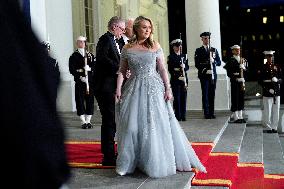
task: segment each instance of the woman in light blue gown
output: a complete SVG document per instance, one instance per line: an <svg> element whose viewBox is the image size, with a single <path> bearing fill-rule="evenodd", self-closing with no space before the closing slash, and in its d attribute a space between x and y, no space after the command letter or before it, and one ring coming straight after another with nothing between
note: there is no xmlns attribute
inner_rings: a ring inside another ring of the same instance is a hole
<svg viewBox="0 0 284 189"><path fill-rule="evenodd" d="M172 95L167 72L165 68L164 57L162 49L159 44L152 39L153 31L153 25L151 20L142 16L136 18L133 28L135 36L130 43L124 46L121 56L120 68L118 74L116 96L116 115L118 154L116 167L116 171L119 175L123 175L133 173L136 167L151 177L156 178L163 177L176 174L176 171L191 171L193 166L200 171L206 172L205 168L199 160L193 149L188 141L186 136L175 117L170 101ZM122 84L128 69L130 69L131 75L122 88Z"/></svg>

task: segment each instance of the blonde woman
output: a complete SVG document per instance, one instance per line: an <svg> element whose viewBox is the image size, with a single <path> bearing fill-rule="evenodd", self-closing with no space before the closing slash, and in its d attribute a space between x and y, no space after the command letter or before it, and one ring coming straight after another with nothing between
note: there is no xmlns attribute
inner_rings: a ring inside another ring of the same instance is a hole
<svg viewBox="0 0 284 189"><path fill-rule="evenodd" d="M141 16L135 19L133 27L134 36L131 40L129 44L125 45L122 51L115 98L116 98L116 117L118 145L118 155L116 163L116 170L119 175L123 175L133 173L136 167L138 168L149 176L155 178L163 177L176 174L176 170L183 171L191 171L193 166L201 171L206 172L205 168L201 163L189 143L186 136L175 117L173 110L169 101L172 97L172 94L167 72L165 68L164 57L162 49L159 44L153 40L153 25L151 19ZM122 87L123 80L126 78L126 69L130 69L131 75Z"/></svg>

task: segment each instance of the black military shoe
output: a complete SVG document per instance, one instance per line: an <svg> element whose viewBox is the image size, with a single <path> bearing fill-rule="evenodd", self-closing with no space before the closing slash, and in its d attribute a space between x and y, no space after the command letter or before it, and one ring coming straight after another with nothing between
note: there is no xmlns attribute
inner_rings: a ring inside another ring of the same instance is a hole
<svg viewBox="0 0 284 189"><path fill-rule="evenodd" d="M103 159L102 164L104 166L116 166L116 160L114 159L109 160L107 159Z"/></svg>
<svg viewBox="0 0 284 189"><path fill-rule="evenodd" d="M235 119L234 123L242 123L242 120L240 119L236 120Z"/></svg>
<svg viewBox="0 0 284 189"><path fill-rule="evenodd" d="M83 129L87 129L88 127L89 126L85 123L83 124L82 124L81 128Z"/></svg>
<svg viewBox="0 0 284 189"><path fill-rule="evenodd" d="M211 119L211 116L209 115L204 115L204 118L207 119Z"/></svg>
<svg viewBox="0 0 284 189"><path fill-rule="evenodd" d="M242 123L246 123L245 119L241 119Z"/></svg>
<svg viewBox="0 0 284 189"><path fill-rule="evenodd" d="M270 131L273 133L278 133L277 130L273 129Z"/></svg>
<svg viewBox="0 0 284 189"><path fill-rule="evenodd" d="M211 119L216 119L216 117L213 113L211 116Z"/></svg>
<svg viewBox="0 0 284 189"><path fill-rule="evenodd" d="M87 128L89 129L93 128L93 125L91 123L87 123Z"/></svg>

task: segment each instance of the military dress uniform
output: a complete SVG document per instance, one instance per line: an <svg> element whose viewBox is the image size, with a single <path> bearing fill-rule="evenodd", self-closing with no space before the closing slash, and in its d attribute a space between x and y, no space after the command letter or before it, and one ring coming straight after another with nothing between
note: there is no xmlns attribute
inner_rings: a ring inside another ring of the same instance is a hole
<svg viewBox="0 0 284 189"><path fill-rule="evenodd" d="M266 62L266 64L264 64L259 72L259 83L262 87L263 97L263 108L264 106L263 115L263 124L270 129L271 129L270 132L277 133L277 129L279 120L280 96L280 85L282 82L282 77L281 70L280 66L275 64L272 62L270 63ZM269 55L273 56L274 51L264 51L265 56Z"/></svg>
<svg viewBox="0 0 284 189"><path fill-rule="evenodd" d="M195 54L195 66L198 70L198 78L200 79L202 94L202 102L204 114L205 119L210 119L215 118L214 112L214 108L215 92L217 79L216 66L220 66L221 65L221 61L219 55L219 54L216 48L203 46L201 47L196 49ZM210 36L210 32L205 32L200 35L200 37L206 36ZM211 53L212 55L210 59L210 52L213 52Z"/></svg>
<svg viewBox="0 0 284 189"><path fill-rule="evenodd" d="M182 121L180 120L185 121L186 119L186 108L187 90L187 86L188 80L186 72L189 68L188 63L188 61L185 54L181 54L179 55L175 53L171 53L168 57L168 70L171 76L170 81L174 98L173 105L175 113L177 120ZM185 66L185 68L182 68L181 66L182 62ZM182 69L184 69L185 76L184 75L183 77L183 73ZM184 76L185 80L184 82Z"/></svg>
<svg viewBox="0 0 284 189"><path fill-rule="evenodd" d="M69 61L69 69L70 73L74 76L75 86L75 97L77 113L78 116L86 116L86 123L82 123L82 128L84 129L88 128L92 128L92 126L90 122L89 122L94 112L94 91L93 87L94 83L94 74L93 74L95 62L95 58L93 54L87 51L86 51L84 56L80 53L78 49L70 56ZM87 64L90 69L87 73L88 73L88 82L89 88L87 92L87 87L85 69L85 57L87 58Z"/></svg>
<svg viewBox="0 0 284 189"><path fill-rule="evenodd" d="M245 81L243 76L241 75L245 72L246 68L245 65L247 65L246 60L242 58L242 66L240 63L240 56L232 56L227 62L225 66L224 67L227 71L227 75L230 79L231 85L231 110L233 113L234 122L237 123L244 123L246 122L243 117L244 104L245 86ZM239 46L233 46L232 48L234 47L239 48Z"/></svg>

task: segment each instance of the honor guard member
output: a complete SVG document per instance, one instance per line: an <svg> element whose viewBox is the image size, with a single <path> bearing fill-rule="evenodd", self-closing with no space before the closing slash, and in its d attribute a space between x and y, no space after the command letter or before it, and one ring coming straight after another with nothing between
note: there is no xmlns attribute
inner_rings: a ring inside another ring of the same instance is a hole
<svg viewBox="0 0 284 189"><path fill-rule="evenodd" d="M60 73L58 64L57 60L53 58L50 54L50 42L48 41L44 41L41 43L45 50L46 50L47 56L46 55L47 59L47 63L52 65L52 69L53 68L51 72L52 73L52 77L55 78L60 78ZM57 87L55 88L54 88L52 92L53 92L52 94L54 98L52 99L55 99L55 103L56 103L57 93L57 88L58 90L57 86L59 85L59 80L57 80L57 82L55 86Z"/></svg>
<svg viewBox="0 0 284 189"><path fill-rule="evenodd" d="M93 127L90 121L94 111L94 102L93 79L93 70L95 63L95 58L93 54L85 50L86 42L86 38L80 35L77 39L77 45L78 49L70 56L69 61L69 69L70 73L74 76L75 86L75 99L76 103L77 115L80 117L82 129L87 129Z"/></svg>
<svg viewBox="0 0 284 189"><path fill-rule="evenodd" d="M227 75L230 79L231 85L231 105L232 117L235 123L246 123L246 122L243 117L244 103L245 86L244 71L246 71L246 69L247 61L239 55L241 50L239 45L235 45L231 47L231 48L233 56L229 58L225 66L224 67L227 71Z"/></svg>
<svg viewBox="0 0 284 189"><path fill-rule="evenodd" d="M55 71L59 73L59 68L57 60L52 57L51 58L50 51L50 42L48 41L44 41L43 40L42 45L46 51L48 55L48 63L52 64L55 70Z"/></svg>
<svg viewBox="0 0 284 189"><path fill-rule="evenodd" d="M186 106L187 92L187 88L188 80L186 72L189 69L188 62L186 55L181 52L182 43L182 39L174 39L170 44L172 47L173 51L168 57L168 70L171 76L170 83L171 81L172 90L174 98L173 105L175 113L175 115L178 121L185 121L186 119Z"/></svg>
<svg viewBox="0 0 284 189"><path fill-rule="evenodd" d="M204 118L207 119L212 119L216 118L214 114L214 108L215 92L217 79L216 66L220 66L221 65L221 61L219 55L219 54L216 48L211 47L210 43L210 39L211 33L209 32L204 32L200 34L200 35L202 42L202 46L196 49L195 54L195 66L198 70L198 78L200 79L202 94L202 101L204 114Z"/></svg>
<svg viewBox="0 0 284 189"><path fill-rule="evenodd" d="M266 60L266 62L262 67L262 69L258 72L260 77L259 78L259 82L262 87L263 97L263 108L264 106L263 115L263 124L270 129L269 132L272 133L277 133L277 129L279 120L280 96L280 83L282 82L282 78L280 66L276 65L273 61L273 55L275 51L274 51L268 50L270 51L265 51L263 52L265 56Z"/></svg>

